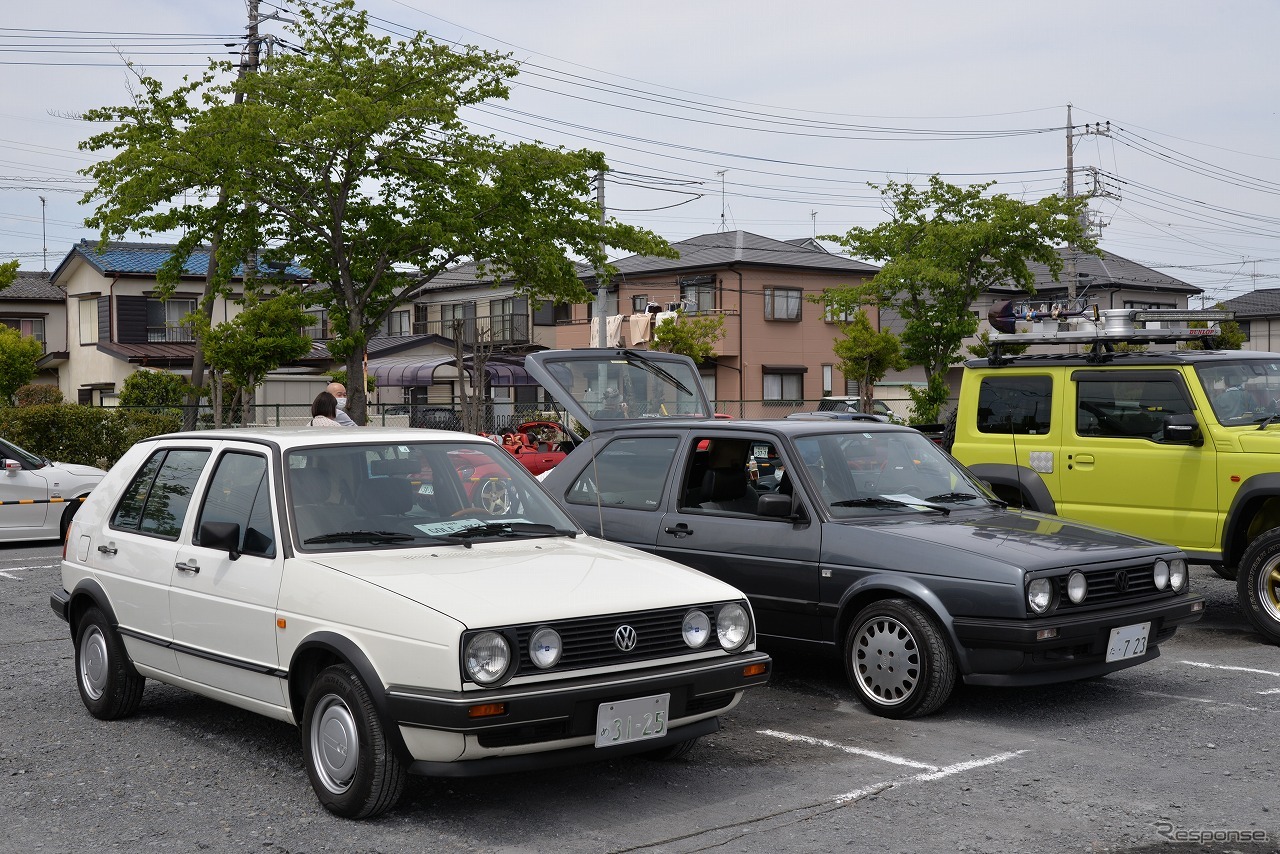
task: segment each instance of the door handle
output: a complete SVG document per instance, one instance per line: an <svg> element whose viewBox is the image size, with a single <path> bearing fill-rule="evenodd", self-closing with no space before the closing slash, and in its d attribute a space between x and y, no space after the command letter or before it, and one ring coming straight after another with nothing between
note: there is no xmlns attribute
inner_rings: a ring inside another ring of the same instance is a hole
<svg viewBox="0 0 1280 854"><path fill-rule="evenodd" d="M114 555L118 553L118 549L113 545L100 545L96 548L98 552L110 555Z"/></svg>
<svg viewBox="0 0 1280 854"><path fill-rule="evenodd" d="M195 562L179 562L175 564L175 568L181 571L194 573L198 574L200 570L198 566Z"/></svg>
<svg viewBox="0 0 1280 854"><path fill-rule="evenodd" d="M693 535L694 531L688 527L688 525L684 523L680 523L673 527L668 527L664 528L665 532L673 535L677 538L681 538Z"/></svg>

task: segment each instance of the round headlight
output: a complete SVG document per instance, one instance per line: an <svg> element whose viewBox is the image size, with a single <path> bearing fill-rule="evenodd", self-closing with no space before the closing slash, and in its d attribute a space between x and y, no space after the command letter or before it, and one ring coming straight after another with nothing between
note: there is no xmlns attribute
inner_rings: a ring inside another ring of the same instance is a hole
<svg viewBox="0 0 1280 854"><path fill-rule="evenodd" d="M1082 572L1074 571L1068 576L1067 589L1068 597L1072 603L1079 604L1084 600L1087 594L1087 581L1085 576Z"/></svg>
<svg viewBox="0 0 1280 854"><path fill-rule="evenodd" d="M552 667L559 661L562 651L562 642L558 632L549 627L541 627L534 631L530 638L529 645L529 653L532 663L537 667L543 669Z"/></svg>
<svg viewBox="0 0 1280 854"><path fill-rule="evenodd" d="M1043 613L1049 608L1052 601L1052 581L1047 578L1037 578L1028 583L1027 594L1028 603L1033 612L1038 614Z"/></svg>
<svg viewBox="0 0 1280 854"><path fill-rule="evenodd" d="M685 616L682 623L682 634L684 641L690 648L697 649L705 644L710 635L711 625L710 619L704 611L697 609L691 609Z"/></svg>
<svg viewBox="0 0 1280 854"><path fill-rule="evenodd" d="M1170 579L1170 565L1163 560L1157 560L1154 565L1153 572L1153 581L1157 590L1164 590L1168 586Z"/></svg>
<svg viewBox="0 0 1280 854"><path fill-rule="evenodd" d="M505 638L500 634L491 631L477 634L467 642L464 652L464 662L467 675L475 682L484 685L491 685L504 677L511 662L510 646Z"/></svg>
<svg viewBox="0 0 1280 854"><path fill-rule="evenodd" d="M721 607L717 615L716 626L717 634L721 647L727 651L734 651L743 645L748 639L750 632L750 622L746 609L736 603L730 603Z"/></svg>
<svg viewBox="0 0 1280 854"><path fill-rule="evenodd" d="M1180 592L1186 588L1188 580L1188 573L1187 562L1183 559L1175 559L1170 563L1169 578L1171 588L1175 591Z"/></svg>

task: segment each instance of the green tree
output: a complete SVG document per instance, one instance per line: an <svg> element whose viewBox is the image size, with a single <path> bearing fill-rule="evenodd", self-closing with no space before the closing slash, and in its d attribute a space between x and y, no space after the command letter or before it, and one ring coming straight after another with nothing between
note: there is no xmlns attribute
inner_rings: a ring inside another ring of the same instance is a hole
<svg viewBox="0 0 1280 854"><path fill-rule="evenodd" d="M959 361L962 341L976 333L978 322L970 307L983 291L997 284L1012 284L1034 293L1034 277L1028 262L1046 264L1056 281L1064 262L1054 246L1068 244L1087 252L1097 252L1096 241L1085 233L1081 218L1088 199L1081 197L1066 199L1053 195L1031 204L1002 194L986 194L993 182L962 187L949 184L934 175L926 189L892 181L878 189L885 199L889 220L873 228L854 228L844 235L828 236L858 257L883 262L882 270L866 284L828 293L828 303L836 310L851 311L867 303L895 310L906 323L900 337L907 362L924 367L928 381L924 389L910 389L915 422L935 422L950 393L946 372Z"/></svg>
<svg viewBox="0 0 1280 854"><path fill-rule="evenodd" d="M213 402L216 424L221 422L224 384L228 381L241 397L238 403L242 419L248 421L252 394L265 379L266 374L287 362L307 354L311 346L311 339L300 332L309 320L301 305L301 295L291 291L260 300L248 297L243 309L229 321L204 330L202 337L205 359L214 373Z"/></svg>
<svg viewBox="0 0 1280 854"><path fill-rule="evenodd" d="M17 389L14 396L16 407L47 405L58 405L66 403L64 397L59 387L51 384L37 383L39 384L26 384Z"/></svg>
<svg viewBox="0 0 1280 854"><path fill-rule="evenodd" d="M15 392L34 378L37 372L37 362L43 354L43 349L39 341L30 336L24 336L18 331L8 326L0 324L0 398L5 404L12 405Z"/></svg>
<svg viewBox="0 0 1280 854"><path fill-rule="evenodd" d="M833 344L833 352L839 360L836 366L844 376L854 378L859 384L860 410L865 413L873 412L874 387L889 370L903 370L906 366L898 337L888 330L880 331L874 329L865 311L859 310L841 328L844 337Z"/></svg>
<svg viewBox="0 0 1280 854"><path fill-rule="evenodd" d="M14 260L0 264L0 290L3 290L11 285L14 281L20 264L19 260Z"/></svg>
<svg viewBox="0 0 1280 854"><path fill-rule="evenodd" d="M1179 345L1179 349L1234 350L1241 350L1246 340L1246 336L1239 324L1233 320L1219 322L1217 335ZM1190 321L1188 325L1193 328L1208 328L1208 323L1201 321ZM1215 308L1219 310L1225 310L1225 306L1221 303L1216 303Z"/></svg>
<svg viewBox="0 0 1280 854"><path fill-rule="evenodd" d="M169 372L146 369L140 369L130 374L124 381L119 398L119 405L129 407L148 407L159 408L180 407L189 391L189 384L180 376Z"/></svg>
<svg viewBox="0 0 1280 854"><path fill-rule="evenodd" d="M715 358L716 343L724 336L724 315L688 316L681 310L674 318L663 319L655 328L650 348L688 356L698 364Z"/></svg>
<svg viewBox="0 0 1280 854"><path fill-rule="evenodd" d="M146 124L136 135L137 146L85 171L99 182L89 196L103 204L95 218L106 234L165 225L210 235L216 223L230 254L217 256L222 274L256 247L270 246L263 259L294 259L326 286L315 291L315 304L328 310L336 336L329 349L356 376L368 342L394 307L414 298L435 277L464 259L483 259L486 274L513 282L519 294L559 302L586 302L588 295L569 256L580 257L607 277L606 246L642 254L673 255L671 248L655 234L611 220L602 223L592 192L593 176L606 170L603 154L586 150L572 151L530 143L508 144L469 132L458 111L506 95L517 66L505 55L437 43L421 32L403 41L374 35L350 0L301 8L293 28L297 52L280 53L257 72L220 85L214 78L230 68L217 63L204 78L184 83L182 99L147 80L133 108L99 111L99 118L129 122L135 113ZM135 138L118 129L93 138L91 148L133 146ZM359 423L365 419L365 390L350 386L349 412ZM201 211L180 204L185 191L199 192Z"/></svg>

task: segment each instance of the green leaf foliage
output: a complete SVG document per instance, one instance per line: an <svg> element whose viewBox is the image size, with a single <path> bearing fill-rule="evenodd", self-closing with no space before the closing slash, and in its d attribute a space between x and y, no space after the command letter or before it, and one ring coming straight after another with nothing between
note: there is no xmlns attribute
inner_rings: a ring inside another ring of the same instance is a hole
<svg viewBox="0 0 1280 854"><path fill-rule="evenodd" d="M901 354L901 345L898 337L888 330L880 331L874 329L865 311L860 309L853 314L852 319L841 327L844 337L834 343L833 350L839 361L836 367L845 377L854 378L859 384L860 405L863 412L871 413L875 384L881 380L889 370L905 370L906 363Z"/></svg>
<svg viewBox="0 0 1280 854"><path fill-rule="evenodd" d="M163 371L147 370L137 370L128 376L124 381L119 398L119 405L127 407L177 407L182 405L189 390L188 382L179 375Z"/></svg>
<svg viewBox="0 0 1280 854"><path fill-rule="evenodd" d="M17 389L14 396L16 406L52 405L65 403L64 397L59 387L55 385L41 383L24 385Z"/></svg>
<svg viewBox="0 0 1280 854"><path fill-rule="evenodd" d="M315 289L313 304L326 309L334 326L331 352L356 375L367 343L393 308L413 298L436 276L462 260L473 260L535 301L584 302L589 297L570 258L579 257L607 277L606 246L643 254L673 255L665 241L648 231L601 218L592 191L592 178L607 167L600 152L507 143L471 132L458 115L466 107L505 97L518 67L507 55L437 43L421 32L402 41L378 35L350 0L299 7L291 39L299 50L279 53L258 71L222 83L230 68L223 64L169 92L144 75L132 106L95 111L90 117L121 123L83 144L88 150L120 152L85 171L98 185L85 198L100 204L91 222L106 236L175 228L184 231L184 248L217 233L225 243L217 258L222 282L249 251L270 246L262 257L297 260L323 287ZM351 417L364 420L364 390L349 387Z"/></svg>
<svg viewBox="0 0 1280 854"><path fill-rule="evenodd" d="M681 311L673 318L666 318L655 326L651 349L686 355L699 364L715 358L716 343L724 337L724 315L708 315L690 316Z"/></svg>
<svg viewBox="0 0 1280 854"><path fill-rule="evenodd" d="M0 409L0 435L28 451L54 460L109 468L135 443L145 438L178 430L182 424L180 414L159 415L150 413L66 404L54 405L40 405Z"/></svg>
<svg viewBox="0 0 1280 854"><path fill-rule="evenodd" d="M249 299L242 310L229 321L205 330L201 337L204 354L210 368L223 373L237 389L252 390L263 382L267 373L290 361L306 355L311 349L311 339L299 331L308 323L308 317L301 307L301 297L297 292L289 291L260 301Z"/></svg>
<svg viewBox="0 0 1280 854"><path fill-rule="evenodd" d="M992 182L962 187L949 184L934 175L925 188L892 181L883 186L871 185L882 193L889 219L873 228L853 228L847 234L824 237L838 242L855 256L883 263L882 269L869 283L827 294L831 308L848 311L869 303L894 310L906 324L900 336L908 363L925 367L928 388L912 390L915 415L922 421L935 421L950 392L945 377L948 368L960 361L962 342L977 332L978 322L970 307L981 293L994 285L1012 285L1034 293L1033 261L1048 266L1056 281L1064 262L1054 247L1070 244L1085 252L1097 252L1096 242L1084 232L1080 217L1088 199L1049 196L1034 203L987 192Z"/></svg>
<svg viewBox="0 0 1280 854"><path fill-rule="evenodd" d="M0 399L9 404L13 402L15 392L34 378L37 372L37 363L43 354L43 346L33 336L24 336L18 331L8 326L0 325Z"/></svg>

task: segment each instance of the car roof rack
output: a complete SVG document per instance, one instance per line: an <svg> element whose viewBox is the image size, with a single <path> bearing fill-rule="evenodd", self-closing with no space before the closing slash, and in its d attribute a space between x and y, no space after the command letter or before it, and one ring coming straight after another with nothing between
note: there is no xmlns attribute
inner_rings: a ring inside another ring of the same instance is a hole
<svg viewBox="0 0 1280 854"><path fill-rule="evenodd" d="M1078 299L1036 303L1032 300L1011 301L993 306L988 315L993 331L990 336L988 364L1007 365L1011 357L1004 353L1005 345L1054 344L1082 344L1093 345L1085 357L1087 361L1100 362L1108 360L1118 344L1140 344L1199 340L1219 334L1218 322L1234 319L1234 312L1225 310L1167 309L1101 309ZM1204 323L1195 328L1191 323Z"/></svg>

